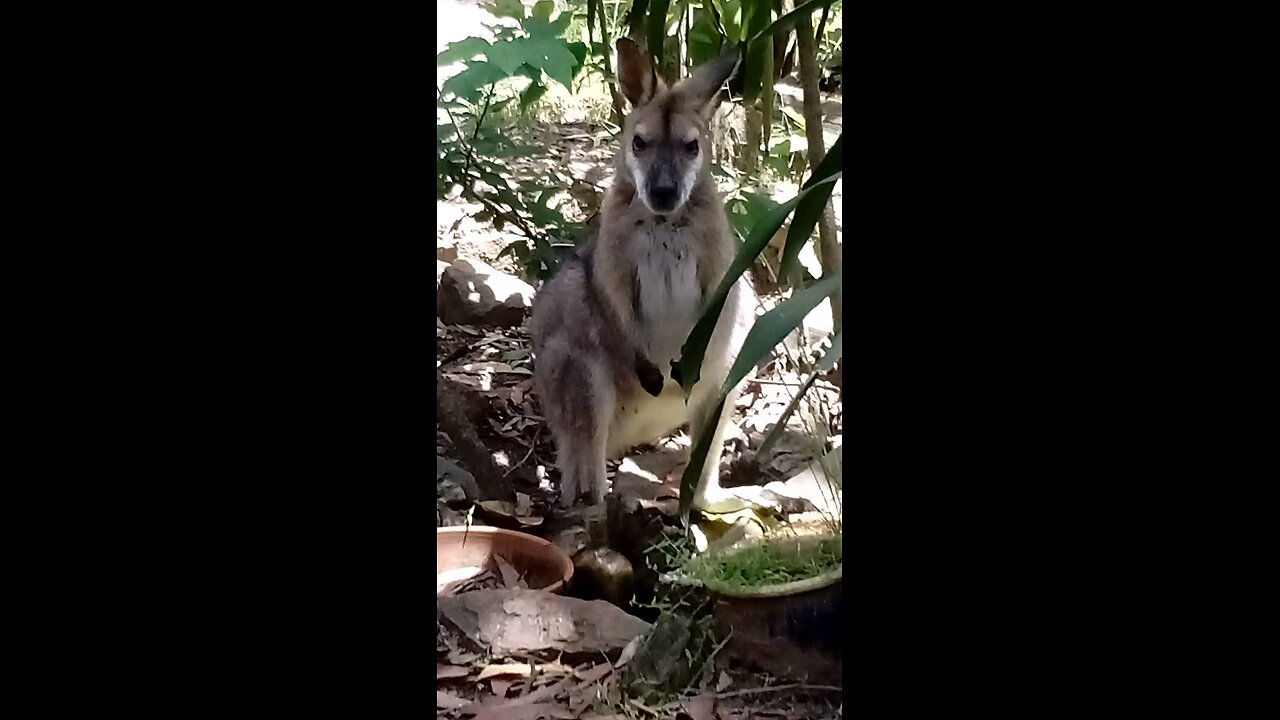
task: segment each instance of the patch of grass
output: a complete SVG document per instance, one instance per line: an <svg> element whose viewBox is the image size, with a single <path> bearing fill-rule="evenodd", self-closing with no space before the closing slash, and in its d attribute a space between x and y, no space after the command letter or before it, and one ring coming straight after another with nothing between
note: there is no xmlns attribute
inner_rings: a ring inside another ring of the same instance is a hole
<svg viewBox="0 0 1280 720"><path fill-rule="evenodd" d="M699 556L686 563L684 569L685 573L712 588L743 589L783 584L815 577L840 565L842 561L841 538L832 538L819 541L799 548L782 546L774 543L759 544L722 556Z"/></svg>

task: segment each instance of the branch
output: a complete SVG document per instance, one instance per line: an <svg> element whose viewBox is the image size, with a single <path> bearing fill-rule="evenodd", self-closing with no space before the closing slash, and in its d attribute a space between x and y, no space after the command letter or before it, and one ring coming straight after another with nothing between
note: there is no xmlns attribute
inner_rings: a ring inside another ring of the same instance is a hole
<svg viewBox="0 0 1280 720"><path fill-rule="evenodd" d="M467 145L467 155L464 163L463 174L465 175L469 169L472 158L474 144L486 115L495 91L491 86L490 91L486 96L485 102L482 112L477 121L470 141Z"/></svg>

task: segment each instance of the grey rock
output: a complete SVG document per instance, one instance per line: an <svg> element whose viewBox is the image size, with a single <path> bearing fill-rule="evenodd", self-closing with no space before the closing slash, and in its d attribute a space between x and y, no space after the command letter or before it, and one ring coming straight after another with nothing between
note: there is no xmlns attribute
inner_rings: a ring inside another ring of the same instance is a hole
<svg viewBox="0 0 1280 720"><path fill-rule="evenodd" d="M534 590L497 589L475 591L437 599L439 617L463 635L475 646L490 651L494 657L508 657L521 654L580 656L584 654L599 659L601 653L614 660L630 641L650 630L651 625L604 601L587 601Z"/></svg>
<svg viewBox="0 0 1280 720"><path fill-rule="evenodd" d="M589 600L601 599L623 608L632 600L634 590L634 575L632 563L624 556L618 552L604 547L596 547L581 551L573 557L575 570L572 581L576 597Z"/></svg>
<svg viewBox="0 0 1280 720"><path fill-rule="evenodd" d="M444 322L450 324L473 324L490 326L513 327L520 325L530 313L535 292L533 287L524 281L471 258L460 258L443 270L437 300L437 315Z"/></svg>

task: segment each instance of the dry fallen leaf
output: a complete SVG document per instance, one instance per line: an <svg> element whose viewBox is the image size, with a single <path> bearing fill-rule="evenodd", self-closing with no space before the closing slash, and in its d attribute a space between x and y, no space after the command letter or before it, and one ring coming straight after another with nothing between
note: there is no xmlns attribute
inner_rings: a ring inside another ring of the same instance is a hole
<svg viewBox="0 0 1280 720"><path fill-rule="evenodd" d="M499 698L505 698L507 693L513 682L512 680L493 679L491 682L491 687L495 695Z"/></svg>
<svg viewBox="0 0 1280 720"><path fill-rule="evenodd" d="M542 524L545 518L535 515L521 515L517 513L515 507L510 501L487 500L477 504L487 512L507 518L513 518L522 525L527 526L536 526Z"/></svg>
<svg viewBox="0 0 1280 720"><path fill-rule="evenodd" d="M489 512L506 517L513 517L515 514L514 506L510 501L492 500L485 500L478 503L481 508Z"/></svg>
<svg viewBox="0 0 1280 720"><path fill-rule="evenodd" d="M449 662L455 665L468 665L480 657L479 653L463 651L461 648L455 648L449 651L447 658Z"/></svg>
<svg viewBox="0 0 1280 720"><path fill-rule="evenodd" d="M627 664L635 655L642 639L642 636L638 636L630 641L622 650L616 663L614 664L615 668L620 668Z"/></svg>
<svg viewBox="0 0 1280 720"><path fill-rule="evenodd" d="M470 674L470 668L466 667L460 667L452 665L446 665L437 663L437 680L451 678L464 677Z"/></svg>
<svg viewBox="0 0 1280 720"><path fill-rule="evenodd" d="M717 692L722 692L732 685L732 680L726 671L722 670L716 685Z"/></svg>
<svg viewBox="0 0 1280 720"><path fill-rule="evenodd" d="M579 670L576 674L581 684L586 685L593 683L602 678L615 668L606 662L594 666L586 670Z"/></svg>
<svg viewBox="0 0 1280 720"><path fill-rule="evenodd" d="M498 567L501 574L504 586L509 589L527 589L528 585L523 579L518 571L501 556L496 555L492 556Z"/></svg>
<svg viewBox="0 0 1280 720"><path fill-rule="evenodd" d="M532 500L529 494L520 492L516 492L515 514L518 516L527 516L531 515L532 509Z"/></svg>
<svg viewBox="0 0 1280 720"><path fill-rule="evenodd" d="M454 709L463 707L471 704L470 702L445 691L437 690L437 707Z"/></svg>
<svg viewBox="0 0 1280 720"><path fill-rule="evenodd" d="M488 708L481 708L476 714L474 720L538 720L542 718L554 718L558 720L574 720L575 715L567 709L560 706L548 703L535 704L531 704Z"/></svg>
<svg viewBox="0 0 1280 720"><path fill-rule="evenodd" d="M682 711L677 713L676 720L717 720L715 712L715 696L707 692L686 702Z"/></svg>
<svg viewBox="0 0 1280 720"><path fill-rule="evenodd" d="M526 663L509 663L507 664L494 664L488 665L482 669L476 680L482 681L490 677L504 675L513 675L527 677L533 673L530 665Z"/></svg>
<svg viewBox="0 0 1280 720"><path fill-rule="evenodd" d="M542 677L548 674L557 675L564 675L570 673L571 669L557 662L546 663L532 666L528 663L508 663L487 665L476 679L478 682L494 676L513 676L528 677L534 674Z"/></svg>
<svg viewBox="0 0 1280 720"><path fill-rule="evenodd" d="M493 374L507 374L532 375L532 371L525 368L515 367L503 362L484 361L484 362L467 363L460 368L463 372L470 373Z"/></svg>

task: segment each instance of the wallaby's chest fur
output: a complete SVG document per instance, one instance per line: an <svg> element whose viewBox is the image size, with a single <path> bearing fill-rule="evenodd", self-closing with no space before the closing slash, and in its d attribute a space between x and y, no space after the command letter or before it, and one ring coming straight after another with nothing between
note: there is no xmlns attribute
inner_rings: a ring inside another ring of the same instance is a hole
<svg viewBox="0 0 1280 720"><path fill-rule="evenodd" d="M669 363L679 357L680 348L697 320L705 299L723 274L732 246L722 222L722 209L714 206L714 190L700 187L700 196L675 215L655 216L620 188L605 208L606 214L595 255L596 277L603 280L599 288L620 321L633 323L628 332L644 355L669 377Z"/></svg>

